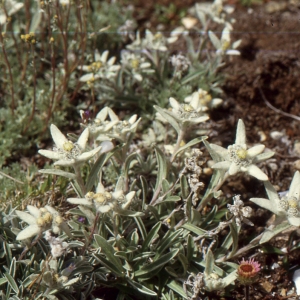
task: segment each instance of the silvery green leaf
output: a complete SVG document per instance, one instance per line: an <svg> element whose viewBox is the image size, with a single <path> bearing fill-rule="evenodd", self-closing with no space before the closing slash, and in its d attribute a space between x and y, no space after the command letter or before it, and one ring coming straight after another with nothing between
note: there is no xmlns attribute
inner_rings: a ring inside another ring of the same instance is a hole
<svg viewBox="0 0 300 300"><path fill-rule="evenodd" d="M180 178L180 184L182 197L185 199L188 197L190 188L186 177L185 175L181 175Z"/></svg>
<svg viewBox="0 0 300 300"><path fill-rule="evenodd" d="M179 135L180 131L180 127L177 121L168 111L164 109L159 107L159 106L154 105L154 107L162 116L164 118L170 123L177 132Z"/></svg>
<svg viewBox="0 0 300 300"><path fill-rule="evenodd" d="M14 257L11 261L9 273L12 277L15 277L16 269L16 258Z"/></svg>
<svg viewBox="0 0 300 300"><path fill-rule="evenodd" d="M8 282L8 279L5 277L1 277L3 278L0 278L0 287L3 283L4 284Z"/></svg>
<svg viewBox="0 0 300 300"><path fill-rule="evenodd" d="M164 180L167 176L167 165L166 158L164 154L160 149L156 147L155 150L156 157L158 164L158 172L154 191L157 191L158 188L160 188L163 178Z"/></svg>
<svg viewBox="0 0 300 300"><path fill-rule="evenodd" d="M81 205L78 206L78 207L80 210L85 216L88 220L90 224L94 224L93 223L95 220L95 216L93 212L89 209L88 209Z"/></svg>
<svg viewBox="0 0 300 300"><path fill-rule="evenodd" d="M158 257L167 249L173 245L179 242L177 238L181 235L183 230L182 229L178 229L178 230L171 232L172 231L168 231L160 241L158 244L157 249L156 257Z"/></svg>
<svg viewBox="0 0 300 300"><path fill-rule="evenodd" d="M188 84L189 82L194 80L202 76L203 76L206 71L207 70L199 70L201 71L197 71L193 73L189 74L181 80L181 84L184 85Z"/></svg>
<svg viewBox="0 0 300 300"><path fill-rule="evenodd" d="M216 50L217 49L221 49L222 45L220 39L213 33L215 32L209 31L208 34L210 39L212 43Z"/></svg>
<svg viewBox="0 0 300 300"><path fill-rule="evenodd" d="M173 250L172 250L168 253L159 257L159 258L152 262L146 265L142 266L142 268L138 270L134 273L135 275L135 277L139 277L146 276L150 273L154 271L158 271L160 269L165 265L177 255L179 251L179 249L175 249Z"/></svg>
<svg viewBox="0 0 300 300"><path fill-rule="evenodd" d="M226 286L227 286L232 283L233 283L236 278L237 278L236 275L236 270L235 270L232 272L224 278L223 277L223 281L225 285Z"/></svg>
<svg viewBox="0 0 300 300"><path fill-rule="evenodd" d="M122 277L124 276L124 271L123 267L119 258L118 258L114 255L115 251L114 249L102 236L95 234L94 237L95 241L100 248L102 253L105 254L106 257L109 262L112 263L119 276Z"/></svg>
<svg viewBox="0 0 300 300"><path fill-rule="evenodd" d="M14 279L10 274L6 272L7 273L4 273L5 278L6 276L7 281L10 286L14 291L17 295L19 293L19 289L17 284Z"/></svg>
<svg viewBox="0 0 300 300"><path fill-rule="evenodd" d="M259 244L263 244L263 243L267 242L276 235L285 230L293 226L288 223L289 222L282 222L282 223L278 225L271 229L266 229L263 234L260 240Z"/></svg>
<svg viewBox="0 0 300 300"><path fill-rule="evenodd" d="M204 12L198 9L196 9L196 12L197 16L199 19L203 27L205 27L207 23L206 18L206 16Z"/></svg>
<svg viewBox="0 0 300 300"><path fill-rule="evenodd" d="M73 278L67 282L62 285L66 287L69 286L70 286L77 282L80 278L78 276L77 278Z"/></svg>
<svg viewBox="0 0 300 300"><path fill-rule="evenodd" d="M116 207L115 210L116 213L120 215L131 217L140 217L144 216L144 213L140 212L131 211L129 210L123 209Z"/></svg>
<svg viewBox="0 0 300 300"><path fill-rule="evenodd" d="M182 227L183 228L189 230L189 231L194 233L199 237L203 236L208 232L200 228L193 224L186 222L188 223L183 224Z"/></svg>
<svg viewBox="0 0 300 300"><path fill-rule="evenodd" d="M144 251L149 248L150 245L152 240L157 236L159 229L160 231L161 226L161 222L159 222L155 224L150 231L146 237L146 238L142 246L142 251Z"/></svg>
<svg viewBox="0 0 300 300"><path fill-rule="evenodd" d="M215 263L214 256L211 250L210 250L206 253L205 258L205 274L210 275L210 274L214 272L213 271Z"/></svg>
<svg viewBox="0 0 300 300"><path fill-rule="evenodd" d="M137 290L142 293L148 295L153 296L157 296L157 294L153 291L147 288L141 284L128 278L127 281L127 282Z"/></svg>
<svg viewBox="0 0 300 300"><path fill-rule="evenodd" d="M193 146L199 143L208 138L207 136L202 136L204 137L196 138L194 139L178 149L175 153L174 156L175 157L181 152L192 146Z"/></svg>
<svg viewBox="0 0 300 300"><path fill-rule="evenodd" d="M72 173L63 171L58 169L41 169L43 170L39 170L39 172L45 174L49 174L61 176L74 180L76 179L76 175Z"/></svg>
<svg viewBox="0 0 300 300"><path fill-rule="evenodd" d="M168 202L176 202L181 200L181 197L177 196L173 195L175 196L170 196L165 199L161 202L160 203L160 204Z"/></svg>
<svg viewBox="0 0 300 300"><path fill-rule="evenodd" d="M34 33L39 26L41 21L42 13L43 15L44 11L40 9L40 3L41 2L37 1L37 7L35 12L31 19L31 23L30 25L29 32L33 32Z"/></svg>
<svg viewBox="0 0 300 300"><path fill-rule="evenodd" d="M50 287L53 286L53 280L52 273L50 271L46 271L43 273L42 280L46 285Z"/></svg>
<svg viewBox="0 0 300 300"><path fill-rule="evenodd" d="M183 288L182 289L182 284L178 284L178 282L174 280L171 281L171 282L166 285L170 288L170 289L174 291L182 297L182 299L189 299L191 298L187 296Z"/></svg>

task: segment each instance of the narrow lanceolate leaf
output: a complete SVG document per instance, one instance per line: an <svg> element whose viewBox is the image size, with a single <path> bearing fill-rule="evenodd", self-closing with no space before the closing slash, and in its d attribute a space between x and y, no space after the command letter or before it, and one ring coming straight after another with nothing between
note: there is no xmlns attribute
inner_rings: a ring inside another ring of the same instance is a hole
<svg viewBox="0 0 300 300"><path fill-rule="evenodd" d="M167 285L169 288L178 294L183 298L180 299L190 299L186 294L183 288L182 289L182 284L177 283L174 279L173 281L172 281L168 284Z"/></svg>
<svg viewBox="0 0 300 300"><path fill-rule="evenodd" d="M157 296L157 294L153 291L147 288L141 284L130 279L127 279L128 283L134 287L135 289L144 294L146 294L152 296Z"/></svg>
<svg viewBox="0 0 300 300"><path fill-rule="evenodd" d="M208 34L211 41L216 50L220 49L221 47L221 42L219 38L211 31L209 31Z"/></svg>
<svg viewBox="0 0 300 300"><path fill-rule="evenodd" d="M167 164L165 156L159 148L155 148L156 157L158 164L158 171L157 178L156 182L155 191L159 188L162 183L162 180L166 178L167 176Z"/></svg>
<svg viewBox="0 0 300 300"><path fill-rule="evenodd" d="M151 244L151 242L156 236L161 227L161 222L158 222L150 231L145 240L142 246L142 252L149 248L149 247Z"/></svg>
<svg viewBox="0 0 300 300"><path fill-rule="evenodd" d="M164 266L165 265L178 254L179 250L180 249L175 249L162 256L156 260L149 264L143 267L139 270L135 272L135 276L138 277L146 275L149 273L154 271Z"/></svg>
<svg viewBox="0 0 300 300"><path fill-rule="evenodd" d="M261 239L260 240L259 244L261 244L267 242L276 235L285 230L291 227L293 225L291 225L287 222L282 222L282 223L278 225L274 228L270 229L266 229L263 234Z"/></svg>
<svg viewBox="0 0 300 300"><path fill-rule="evenodd" d="M9 273L5 273L4 275L6 278L8 282L8 283L15 292L16 293L18 294L19 292L18 286L14 279Z"/></svg>
<svg viewBox="0 0 300 300"><path fill-rule="evenodd" d="M110 159L113 154L114 154L115 150L109 153L102 153L97 160L93 166L88 177L86 185L86 189L87 191L91 191L92 188L98 178L98 176L97 176L99 172L107 161Z"/></svg>
<svg viewBox="0 0 300 300"><path fill-rule="evenodd" d="M207 136L202 136L204 137L196 138L194 139L180 148L175 152L174 157L175 157L181 152L189 148L190 147L195 145L199 143L208 138Z"/></svg>
<svg viewBox="0 0 300 300"><path fill-rule="evenodd" d="M180 131L180 128L178 123L175 118L171 115L165 110L161 108L160 107L155 105L154 107L162 116L164 118L170 123L177 132L179 135Z"/></svg>
<svg viewBox="0 0 300 300"><path fill-rule="evenodd" d="M178 242L177 237L182 234L182 229L180 229L174 232L168 231L165 235L161 240L162 242L158 244L157 253L156 257L159 257L165 250L173 245Z"/></svg>
<svg viewBox="0 0 300 300"><path fill-rule="evenodd" d="M211 250L209 250L206 255L205 258L205 273L209 275L209 274L213 273L213 270L215 265L215 261L214 256Z"/></svg>
<svg viewBox="0 0 300 300"><path fill-rule="evenodd" d="M115 251L114 249L102 236L98 235L94 235L95 240L97 244L101 249L101 251L107 258L111 263L113 263L121 275L122 273L123 275L124 270L122 265L119 259L114 255Z"/></svg>
<svg viewBox="0 0 300 300"><path fill-rule="evenodd" d="M76 175L72 173L63 171L58 169L41 169L43 170L39 170L39 172L45 174L49 174L56 175L68 178L74 180L76 179Z"/></svg>
<svg viewBox="0 0 300 300"><path fill-rule="evenodd" d="M199 236L198 237L202 236L206 234L206 231L190 223L186 223L182 225L182 228L184 228L190 231L191 232L192 232Z"/></svg>

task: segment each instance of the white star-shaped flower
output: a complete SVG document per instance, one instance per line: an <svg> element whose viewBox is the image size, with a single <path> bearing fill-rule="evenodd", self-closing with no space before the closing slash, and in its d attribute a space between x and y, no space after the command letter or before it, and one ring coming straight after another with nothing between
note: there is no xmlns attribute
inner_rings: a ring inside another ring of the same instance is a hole
<svg viewBox="0 0 300 300"><path fill-rule="evenodd" d="M58 161L54 163L54 165L65 166L72 166L83 163L91 158L101 150L101 146L98 147L90 151L85 151L86 146L89 135L89 129L87 128L83 131L76 143L74 143L66 138L62 133L53 123L50 127L51 134L56 147L53 148L53 151L49 150L39 150L38 152L42 155L46 157Z"/></svg>
<svg viewBox="0 0 300 300"><path fill-rule="evenodd" d="M300 226L300 174L298 170L294 175L293 179L290 186L288 193L283 197L279 197L276 191L270 182L266 182L265 185L266 191L268 195L269 199L261 198L251 198L250 200L260 206L269 210L279 217L276 221L276 223L280 223L282 221L287 218L289 223L294 226Z"/></svg>
<svg viewBox="0 0 300 300"><path fill-rule="evenodd" d="M273 156L275 152L267 152L263 153L265 146L263 145L257 145L253 147L248 149L246 143L246 135L245 126L241 118L238 122L235 144L231 145L226 149L220 146L213 144L209 144L212 150L222 157L223 161L215 163L212 168L216 169L227 170L229 175L233 175L239 172L245 172L254 177L260 180L265 181L269 179L266 174L258 168L255 164L259 162L263 161Z"/></svg>
<svg viewBox="0 0 300 300"><path fill-rule="evenodd" d="M30 225L17 234L16 240L23 240L31 237L46 231L50 229L56 234L63 230L70 236L70 232L68 227L58 212L53 208L47 205L43 208L38 208L34 206L28 205L27 209L29 213L22 211L16 210L16 214L20 219L29 224Z"/></svg>
<svg viewBox="0 0 300 300"><path fill-rule="evenodd" d="M88 65L85 65L81 66L81 69L86 72L90 72L87 74L82 76L79 80L83 82L93 81L96 79L100 78L104 78L108 79L113 78L117 75L118 70L120 69L120 65L115 65L116 57L112 57L108 60L109 51L106 50L100 55L99 51L95 51L95 60L92 64Z"/></svg>
<svg viewBox="0 0 300 300"><path fill-rule="evenodd" d="M123 194L122 190L117 190L111 193L106 191L103 185L99 183L95 192L97 193L89 192L85 195L85 198L68 198L67 201L73 204L81 205L86 206L90 208L94 208L101 213L105 213L115 209L118 210L118 208L122 209L126 209L130 204L136 193L133 191L125 195Z"/></svg>

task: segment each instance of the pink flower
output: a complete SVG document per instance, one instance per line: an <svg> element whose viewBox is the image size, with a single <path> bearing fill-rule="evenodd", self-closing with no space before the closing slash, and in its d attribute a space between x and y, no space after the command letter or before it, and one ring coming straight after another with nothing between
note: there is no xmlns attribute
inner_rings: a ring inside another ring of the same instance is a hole
<svg viewBox="0 0 300 300"><path fill-rule="evenodd" d="M253 258L245 261L243 257L243 260L241 261L239 266L237 270L238 279L242 284L247 285L254 283L257 279L258 277L258 273L261 269L261 265L256 261Z"/></svg>

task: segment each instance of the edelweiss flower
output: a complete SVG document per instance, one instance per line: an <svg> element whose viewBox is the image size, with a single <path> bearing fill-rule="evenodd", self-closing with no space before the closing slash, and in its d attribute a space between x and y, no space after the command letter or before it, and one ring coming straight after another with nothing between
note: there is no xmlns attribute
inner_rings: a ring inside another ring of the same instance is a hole
<svg viewBox="0 0 300 300"><path fill-rule="evenodd" d="M74 143L67 139L56 126L52 124L50 127L51 134L56 146L53 149L53 151L47 150L39 150L38 152L42 155L54 160L59 160L53 164L55 165L64 166L73 166L77 164L80 164L88 160L93 157L96 153L100 151L101 147L98 147L90 151L85 152L86 145L89 135L89 129L87 128L83 131L76 143Z"/></svg>
<svg viewBox="0 0 300 300"><path fill-rule="evenodd" d="M80 81L84 82L93 81L96 79L101 78L109 79L115 77L117 74L117 72L120 68L120 66L114 64L116 60L116 57L111 57L107 62L109 51L105 50L101 56L98 51L95 51L95 60L92 64L83 66L80 68L84 71L88 72L90 73L85 75L80 78Z"/></svg>
<svg viewBox="0 0 300 300"><path fill-rule="evenodd" d="M70 235L69 228L60 215L55 209L47 205L43 208L39 208L29 205L27 207L28 213L21 211L16 210L16 214L20 219L29 224L30 225L17 234L16 240L21 240L29 238L50 229L55 233L60 233L61 229Z"/></svg>
<svg viewBox="0 0 300 300"><path fill-rule="evenodd" d="M268 195L269 199L259 198L251 198L250 200L258 205L267 209L271 211L280 218L276 221L279 223L286 218L291 225L296 226L300 226L300 174L298 170L294 175L293 179L291 183L290 188L287 194L280 198L277 193L273 186L269 183L265 183L266 190Z"/></svg>
<svg viewBox="0 0 300 300"><path fill-rule="evenodd" d="M226 25L222 32L221 39L220 39L211 31L209 31L209 37L212 43L216 49L216 53L218 54L225 55L223 54L230 55L240 55L240 53L238 50L234 50L240 45L241 41L242 40L239 40L233 43L231 48L231 44L230 33L232 29L230 25Z"/></svg>
<svg viewBox="0 0 300 300"><path fill-rule="evenodd" d="M247 150L246 139L246 135L245 126L241 118L238 122L235 144L231 145L226 149L220 146L214 144L210 144L213 151L214 151L224 159L224 161L218 162L211 167L217 169L228 170L228 175L233 175L239 172L245 172L252 176L253 176L260 180L264 181L268 180L267 175L260 170L255 164L259 162L263 161L273 156L275 152L269 152L263 153L265 146L263 145L257 145Z"/></svg>
<svg viewBox="0 0 300 300"><path fill-rule="evenodd" d="M179 104L175 99L171 97L169 100L172 110L170 113L174 118L182 123L188 124L191 123L195 124L198 123L204 122L210 118L207 115L203 113L203 108L199 103L198 101L192 101L188 104Z"/></svg>
<svg viewBox="0 0 300 300"><path fill-rule="evenodd" d="M146 74L154 73L155 72L151 67L151 63L146 61L146 58L127 51L122 51L121 54L122 57L121 62L122 64L125 68L125 70L128 70L137 81L142 81L143 77L142 76L143 73Z"/></svg>
<svg viewBox="0 0 300 300"><path fill-rule="evenodd" d="M91 207L89 208L94 208L101 213L105 213L111 210L126 209L130 204L135 195L134 190L126 195L125 196L121 190L117 190L112 193L106 191L103 185L99 183L96 190L96 193L90 192L86 193L85 198L68 198L67 201L71 203Z"/></svg>
<svg viewBox="0 0 300 300"><path fill-rule="evenodd" d="M200 89L184 99L185 102L189 103L193 102L198 103L198 106L202 106L203 107L202 111L208 111L206 110L214 108L220 105L223 101L222 99L218 98L212 98L212 96L206 91L200 88Z"/></svg>
<svg viewBox="0 0 300 300"><path fill-rule="evenodd" d="M198 3L195 5L197 17L198 17L204 27L206 25L207 19L206 21L206 16L210 17L214 22L221 24L226 23L226 19L227 15L232 13L235 10L230 6L223 6L223 0L216 0L212 3L207 2L203 3Z"/></svg>
<svg viewBox="0 0 300 300"><path fill-rule="evenodd" d="M82 126L89 128L90 133L95 137L97 137L97 140L105 141L110 139L107 134L119 121L119 120L118 116L114 113L112 109L108 107L104 107L96 116L94 120L88 119L87 121L85 120L84 111L80 111L80 113L84 123L83 122Z"/></svg>
<svg viewBox="0 0 300 300"><path fill-rule="evenodd" d="M130 132L135 132L138 125L141 120L141 118L137 119L137 115L134 115L130 117L129 120L120 121L113 127L113 131L111 136L121 140L121 141L125 142L127 137L127 134Z"/></svg>
<svg viewBox="0 0 300 300"><path fill-rule="evenodd" d="M156 50L164 52L168 50L167 45L171 43L174 43L178 38L178 36L172 36L169 38L164 37L164 35L160 32L158 32L154 34L152 34L152 32L148 30L146 30L145 35L145 43L144 41L145 48L149 49L150 50Z"/></svg>

